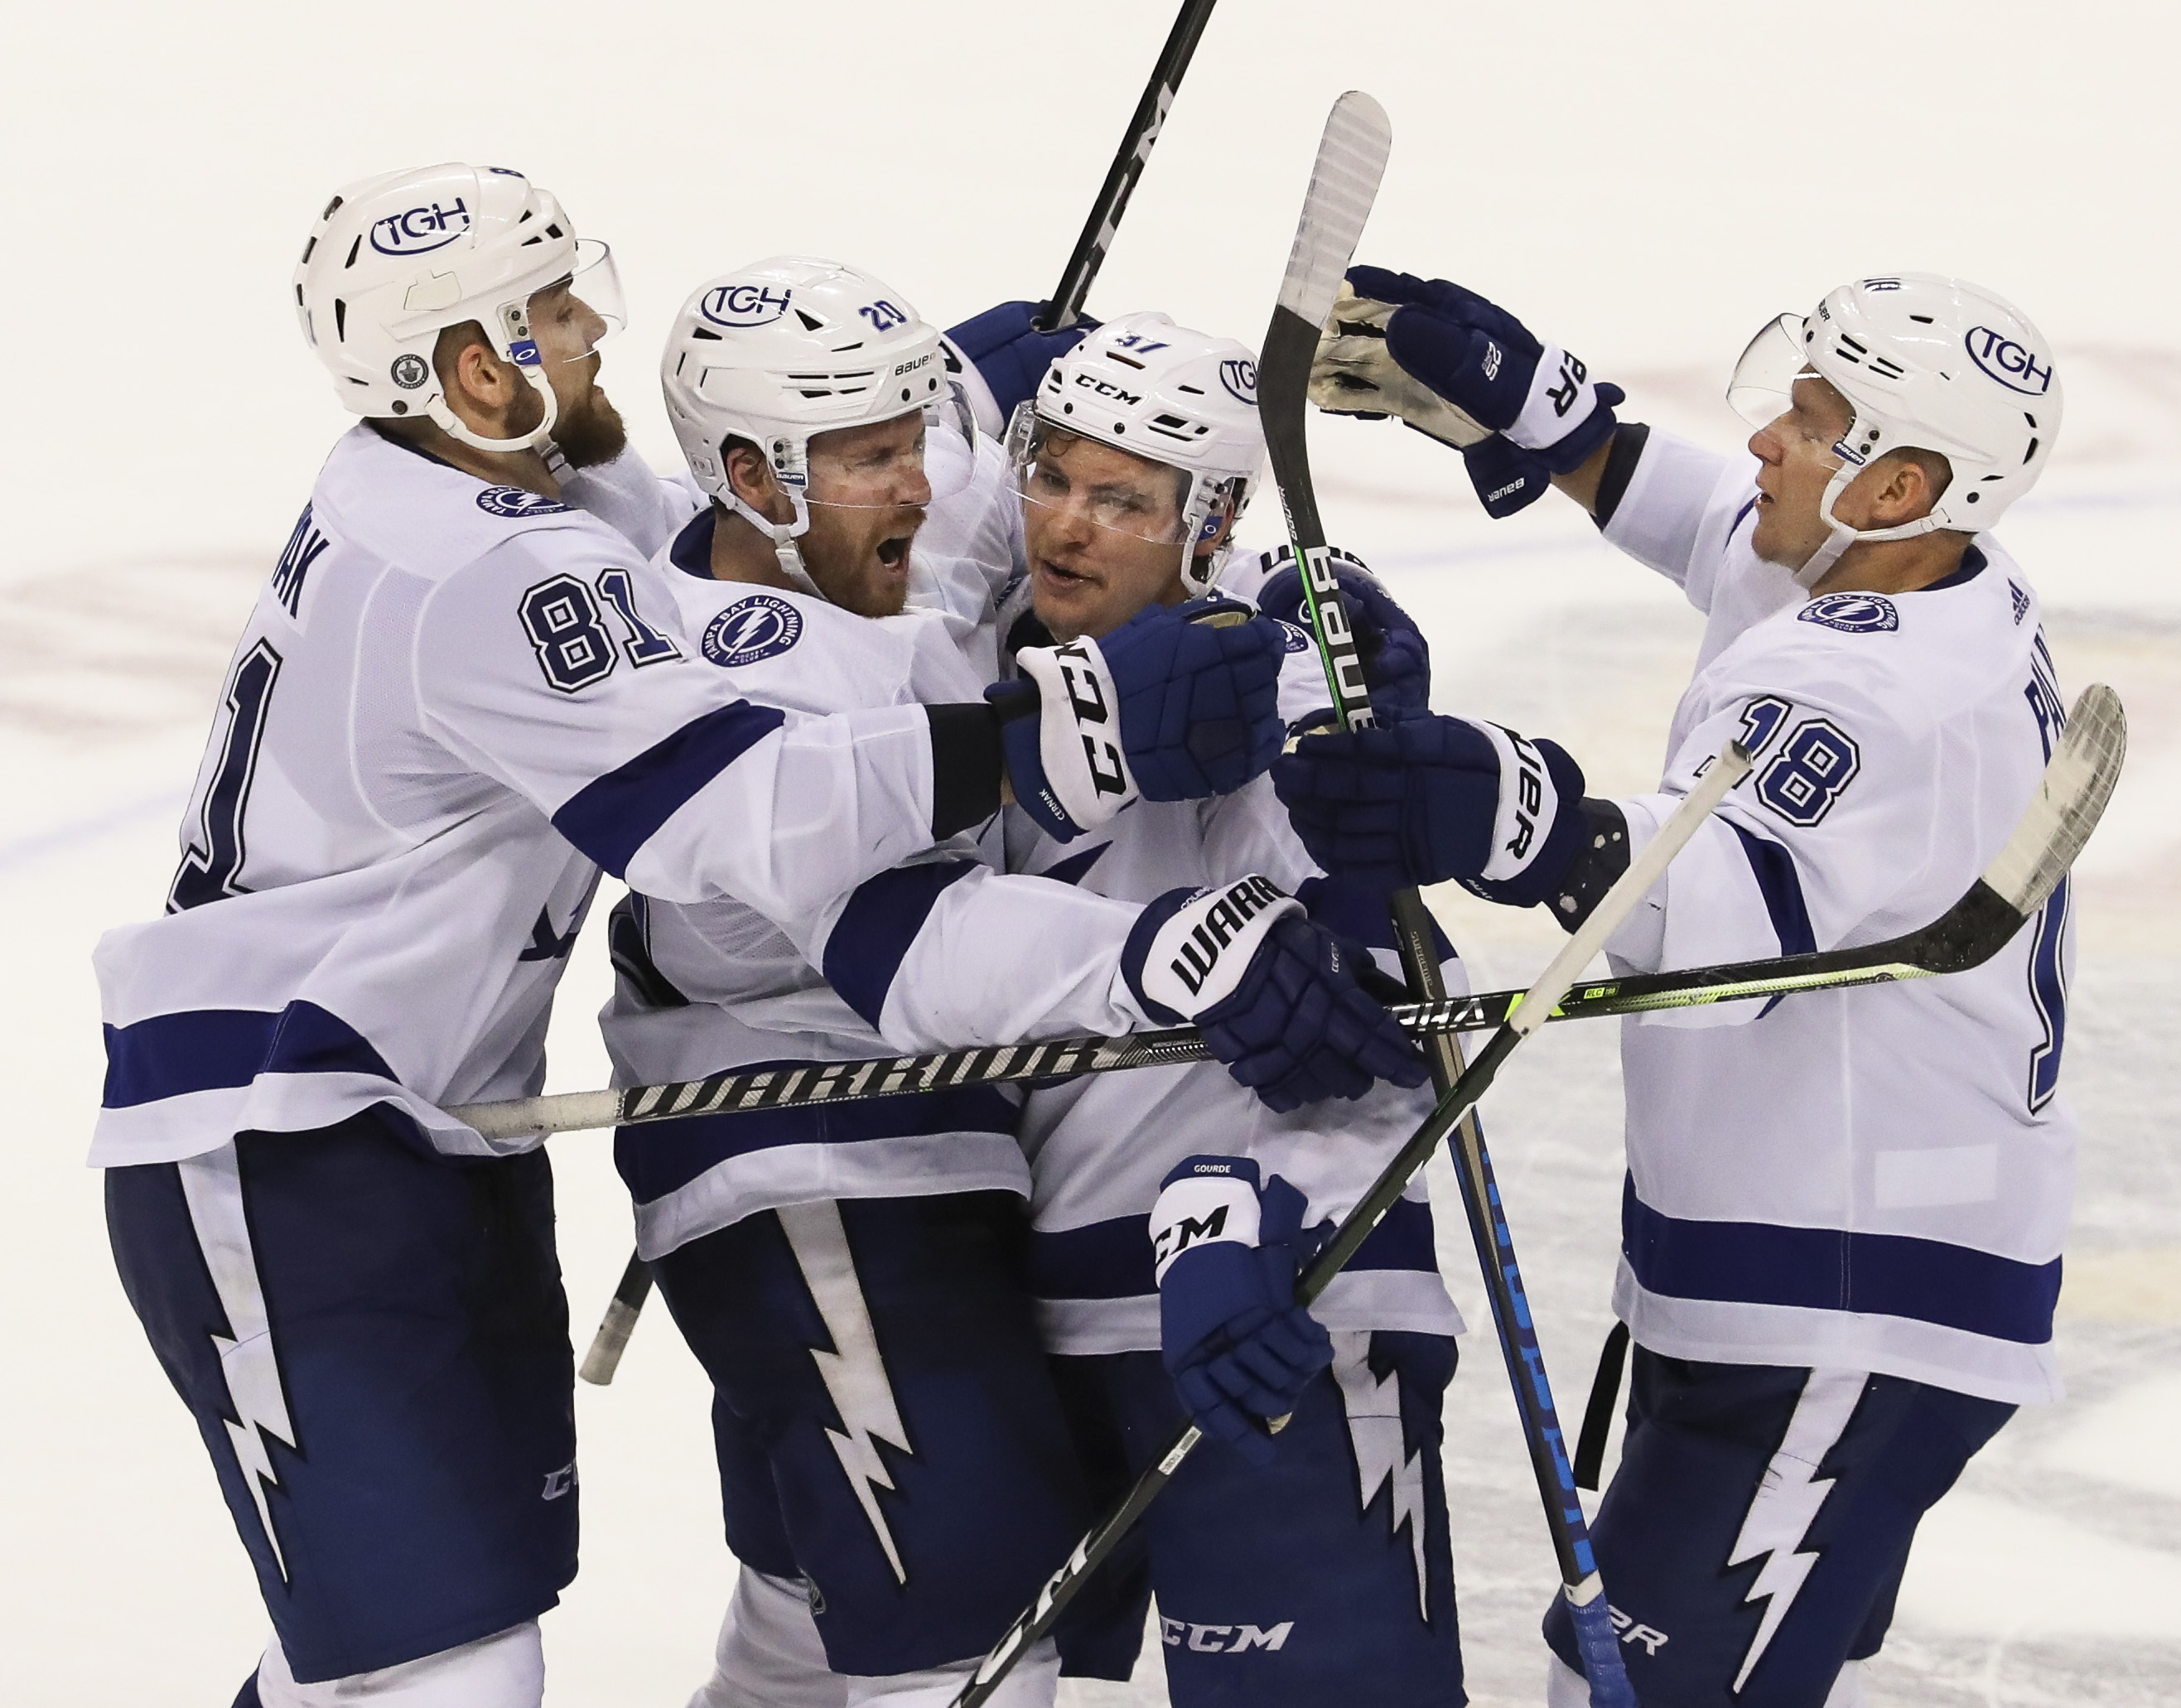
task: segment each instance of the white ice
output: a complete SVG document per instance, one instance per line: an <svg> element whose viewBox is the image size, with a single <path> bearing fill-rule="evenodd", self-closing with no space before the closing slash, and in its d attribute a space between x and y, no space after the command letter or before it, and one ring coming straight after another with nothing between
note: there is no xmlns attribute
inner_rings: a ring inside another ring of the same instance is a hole
<svg viewBox="0 0 2181 1708"><path fill-rule="evenodd" d="M872 268L942 323L1051 285L1173 12L1167 0L1062 8L981 0L721 9L679 4L374 7L86 1L10 12L0 92L0 297L9 391L0 422L0 1021L14 1136L0 1219L9 1379L0 1416L0 1700L70 1708L226 1704L262 1641L263 1613L196 1440L119 1296L84 1152L102 1067L87 953L100 929L157 908L174 855L174 828L230 640L344 418L293 329L288 276L311 219L335 185L371 170L453 157L523 166L618 250L634 317L605 373L648 453L671 454L649 370L671 308L705 274L785 249L836 254ZM2167 80L2175 26L2151 8L1935 0L1866 14L1707 1L1482 8L1397 0L1365 9L1231 0L1215 15L1090 308L1165 307L1185 322L1254 338L1274 294L1321 114L1342 88L1369 88L1394 117L1396 151L1361 258L1460 279L1495 295L1629 388L1632 414L1729 445L1742 433L1716 398L1725 367L1758 323L1860 272L1925 266L1978 277L2022 302L2059 348L2069 417L2051 477L2004 530L2041 589L2065 682L2112 681L2132 714L2132 768L2082 868L2083 959L2065 1081L2085 1116L2084 1170L2060 1340L2073 1397L2013 1423L1927 1525L1870 1694L1889 1708L2181 1701L2181 1247L2174 1005L2181 998L2181 594L2168 544L2181 518L2181 359L2170 207L2181 128ZM1564 739L1604 793L1648 786L1695 630L1675 597L1550 506L1487 525L1449 456L1394 426L1318 422L1312 436L1330 530L1377 563L1433 636L1440 700ZM585 1570L546 1628L552 1704L676 1705L703 1674L732 1569L721 1545L702 1380L657 1313L610 1390L581 1391ZM1617 1071L1608 1030L1552 1028L1512 1064L1488 1112L1512 1223L1564 1404L1578 1406L1602 1329L1615 1241ZM1550 1562L1489 1335L1474 1340L1450 1399L1448 1465L1472 1698L1490 1708L1537 1702ZM629 1213L599 1135L556 1140L563 1259L583 1334L627 1255ZM1454 895L1440 909L1488 986L1525 980L1556 933ZM590 1015L606 977L595 937L577 948L551 1046L556 1089L603 1082ZM1483 1317L1458 1214L1443 1195L1448 1270L1473 1322ZM1074 1690L1078 1704L1162 1701L1151 1664L1135 1687Z"/></svg>

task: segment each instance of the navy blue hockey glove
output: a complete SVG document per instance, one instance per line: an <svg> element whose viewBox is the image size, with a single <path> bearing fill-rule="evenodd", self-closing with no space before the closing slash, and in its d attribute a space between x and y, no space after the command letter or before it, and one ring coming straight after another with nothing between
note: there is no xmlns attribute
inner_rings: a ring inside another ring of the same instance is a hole
<svg viewBox="0 0 2181 1708"><path fill-rule="evenodd" d="M1107 821L1131 801L1199 799L1234 791L1268 769L1285 737L1278 707L1278 680L1287 637L1279 625L1230 600L1210 599L1147 608L1103 638L1019 649L1014 655L1019 678L986 688L986 697L999 711L1007 768L1018 804L1049 834L1063 842Z"/></svg>
<svg viewBox="0 0 2181 1708"><path fill-rule="evenodd" d="M1426 1078L1426 1064L1386 1010L1358 981L1369 954L1311 922L1299 903L1262 876L1250 876L1226 887L1168 892L1143 909L1124 948L1122 970L1147 1015L1164 1025L1191 1020L1201 1029L1210 1053L1274 1112L1284 1113L1330 1097L1360 1098L1378 1078L1413 1088Z"/></svg>
<svg viewBox="0 0 2181 1708"><path fill-rule="evenodd" d="M1361 884L1392 888L1455 880L1488 900L1527 907L1545 898L1569 871L1584 840L1583 774L1556 743L1527 738L1499 726L1431 715L1388 727L1305 737L1273 768L1274 786L1306 851L1325 870Z"/></svg>
<svg viewBox="0 0 2181 1708"><path fill-rule="evenodd" d="M1399 415L1411 426L1467 450L1495 433L1543 459L1549 473L1571 473L1610 438L1616 424L1613 406L1625 399L1619 387L1591 382L1585 363L1560 346L1543 344L1510 313L1460 285L1368 267L1351 268L1313 362L1311 399L1335 412Z"/></svg>
<svg viewBox="0 0 2181 1708"><path fill-rule="evenodd" d="M1540 454L1523 450L1502 435L1495 434L1462 450L1466 473L1487 515L1496 520L1512 516L1544 495L1551 485L1551 469Z"/></svg>
<svg viewBox="0 0 2181 1708"><path fill-rule="evenodd" d="M1303 1194L1277 1175L1260 1185L1257 1164L1246 1158L1194 1157L1178 1165L1167 1177L1150 1221L1160 1296L1162 1357L1183 1404L1204 1434L1232 1446L1256 1465L1269 1465L1275 1453L1265 1424L1293 1412L1308 1384L1331 1364L1330 1336L1293 1297L1302 1246Z"/></svg>
<svg viewBox="0 0 2181 1708"><path fill-rule="evenodd" d="M1356 638L1374 715L1389 723L1428 710L1430 687L1429 649L1422 633L1359 559L1336 549L1332 550L1342 602ZM1259 609L1267 615L1309 631L1301 576L1290 546L1282 546L1271 558L1278 567L1263 583L1258 595Z"/></svg>
<svg viewBox="0 0 2181 1708"><path fill-rule="evenodd" d="M998 425L979 423L996 436L1003 431L1017 405L1034 396L1052 361L1069 351L1101 323L1084 316L1065 330L1048 333L1039 330L1033 323L1050 307L1047 303L1012 301L1000 304L948 329L946 335L958 353L974 366L997 407Z"/></svg>

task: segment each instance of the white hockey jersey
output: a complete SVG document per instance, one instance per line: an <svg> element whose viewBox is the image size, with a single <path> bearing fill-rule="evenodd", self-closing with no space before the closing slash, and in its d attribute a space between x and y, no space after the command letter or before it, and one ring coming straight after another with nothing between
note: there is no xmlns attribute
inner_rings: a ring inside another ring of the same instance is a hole
<svg viewBox="0 0 2181 1708"><path fill-rule="evenodd" d="M1381 1085L1358 1102L1328 1101L1276 1115L1215 1062L1090 1075L1031 1092L1019 1126L1032 1176L1031 1287L1048 1349L1061 1354L1089 1355L1160 1348L1159 1312L1147 1221L1167 1172L1192 1153L1250 1155L1307 1196L1306 1226L1336 1221L1352 1207L1432 1108L1431 1093ZM1230 795L1200 802L1138 802L1101 830L1065 844L1052 842L1016 808L1005 812L1009 868L1062 880L1090 892L1141 905L1173 889L1220 883L1256 871L1293 893L1321 875L1301 848L1267 777ZM1328 1328L1459 1334L1462 1324L1438 1274L1430 1202L1419 1177L1311 1311ZM1317 919L1377 950L1387 970L1399 974L1389 915L1375 898L1311 893ZM1291 717L1328 703L1325 677L1306 637L1299 629L1282 677L1282 710ZM1467 990L1464 970L1449 952L1444 970L1450 992ZM1221 590L1255 591L1245 566Z"/></svg>
<svg viewBox="0 0 2181 1708"><path fill-rule="evenodd" d="M730 897L679 906L639 896L616 912L612 938L620 978L601 1022L619 1086L685 1080L755 1063L842 1059L1030 1036L1124 1031L1148 1024L1119 975L1119 951L1137 913L1066 886L1000 877L974 838L962 836L801 917L774 916ZM743 697L814 714L974 700L991 676L992 606L1012 578L1013 537L1002 519L1018 508L994 447L976 486L936 505L910 555L916 607L891 619L861 618L814 596L710 578L711 515L693 521L658 561L687 647ZM636 1202L639 1251L649 1258L769 1207L830 1198L1029 1190L1029 1175L1013 1133L1019 1094L991 1086L826 1108L706 1116L624 1129L616 1157Z"/></svg>
<svg viewBox="0 0 2181 1708"><path fill-rule="evenodd" d="M1876 1369L2007 1402L2058 1397L2051 1325L2073 1190L2076 1121L2057 1087L2073 941L2065 884L2028 928L1985 967L1939 979L1638 1017L1623 1022L1629 1169L1616 1306L1642 1345L1687 1359ZM1804 595L1751 550L1753 463L1720 457L1654 430L1604 528L1608 540L1678 583L1709 621L1698 671L1676 712L1662 793L1621 803L1639 848L1731 733L1749 744L1757 765L1608 947L1620 967L1645 970L1872 942L1930 922L1957 900L2004 842L2030 799L2064 714L2029 581L1994 539L1979 534L1953 576L1913 594Z"/></svg>
<svg viewBox="0 0 2181 1708"><path fill-rule="evenodd" d="M935 725L915 706L814 719L750 701L674 633L672 595L628 539L571 505L483 482L360 425L340 439L240 641L187 815L167 916L108 932L97 951L109 1066L91 1161L97 1165L168 1160L214 1148L238 1130L312 1130L380 1103L402 1110L444 1152L477 1154L486 1143L440 1106L535 1092L551 995L602 867L651 894L693 902L730 893L781 917L803 917L931 843ZM641 490L643 478L621 484L632 525L653 526L678 507L673 495Z"/></svg>

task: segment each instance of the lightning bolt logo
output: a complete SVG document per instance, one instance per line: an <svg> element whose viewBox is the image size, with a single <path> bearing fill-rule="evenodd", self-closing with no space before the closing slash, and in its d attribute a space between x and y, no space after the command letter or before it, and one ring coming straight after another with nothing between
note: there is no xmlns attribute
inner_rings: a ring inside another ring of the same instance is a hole
<svg viewBox="0 0 2181 1708"><path fill-rule="evenodd" d="M1428 1622L1425 1532L1425 1493L1422 1453L1406 1453L1397 1371L1380 1379L1372 1374L1367 1363L1368 1331L1336 1331L1331 1335L1336 1349L1333 1371L1340 1390L1357 1469L1360 1504L1366 1510L1383 1485L1389 1492L1391 1534L1397 1536L1406 1525L1416 1571L1420 1617Z"/></svg>
<svg viewBox="0 0 2181 1708"><path fill-rule="evenodd" d="M911 1451L850 1252L837 1202L829 1200L779 1208L776 1210L833 1346L831 1351L813 1348L810 1352L842 1426L825 1431L898 1582L905 1584L908 1575L877 1499L877 1489L896 1489L877 1450L879 1441L905 1453Z"/></svg>
<svg viewBox="0 0 2181 1708"><path fill-rule="evenodd" d="M1782 1623L1819 1555L1818 1550L1797 1551L1832 1486L1832 1479L1816 1477L1815 1472L1844 1432L1861 1398L1867 1379L1864 1372L1811 1371L1781 1445L1770 1461L1728 1559L1730 1567L1767 1556L1745 1598L1745 1604L1764 1599L1768 1605L1731 1689L1738 1694Z"/></svg>
<svg viewBox="0 0 2181 1708"><path fill-rule="evenodd" d="M218 1295L230 1334L209 1335L219 1357L234 1416L223 1421L284 1582L287 1580L284 1556L270 1516L268 1491L279 1480L269 1457L268 1436L292 1451L297 1446L272 1340L267 1307L245 1217L236 1153L231 1143L217 1152L181 1161L177 1167L195 1232Z"/></svg>

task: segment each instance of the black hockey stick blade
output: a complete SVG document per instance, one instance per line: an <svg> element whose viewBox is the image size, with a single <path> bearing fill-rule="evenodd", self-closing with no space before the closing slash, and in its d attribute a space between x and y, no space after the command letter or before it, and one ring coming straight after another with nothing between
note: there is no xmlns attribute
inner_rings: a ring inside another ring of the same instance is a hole
<svg viewBox="0 0 2181 1708"><path fill-rule="evenodd" d="M1074 326L1115 236L1118 226L1159 134L1217 0L1184 0L1054 292L1047 312L1037 323L1038 329L1052 333Z"/></svg>
<svg viewBox="0 0 2181 1708"><path fill-rule="evenodd" d="M585 1382L601 1386L610 1384L654 1282L653 1272L646 1262L632 1252L578 1373Z"/></svg>
<svg viewBox="0 0 2181 1708"><path fill-rule="evenodd" d="M2124 763L2127 726L2119 698L2111 688L2097 683L2080 695L2034 798L2002 851L1947 913L1925 926L1877 944L1576 983L1551 1011L1550 1020L1608 1017L1925 977L1968 970L1997 953L2045 901L2094 832ZM571 1093L456 1108L450 1112L489 1138L577 1130L678 1118L900 1096L972 1085L1020 1081L1206 1059L1201 1034L1182 1026L1116 1037L1090 1037L754 1070L729 1070L704 1079L615 1091ZM1394 1017L1414 1036L1489 1029L1506 1021L1525 994L1506 990L1396 1006Z"/></svg>

